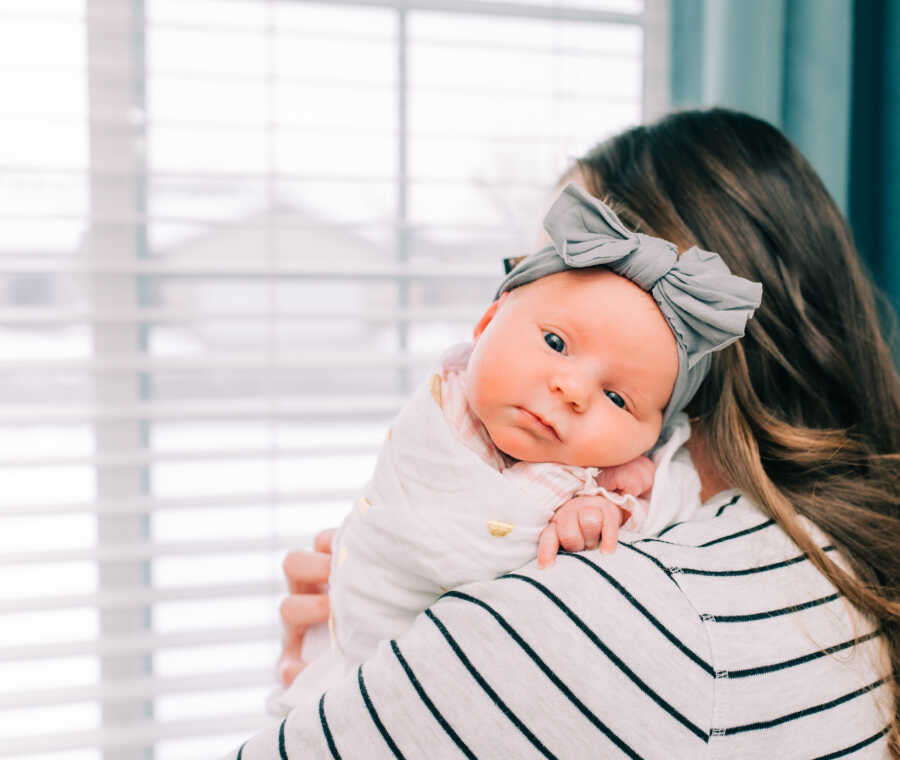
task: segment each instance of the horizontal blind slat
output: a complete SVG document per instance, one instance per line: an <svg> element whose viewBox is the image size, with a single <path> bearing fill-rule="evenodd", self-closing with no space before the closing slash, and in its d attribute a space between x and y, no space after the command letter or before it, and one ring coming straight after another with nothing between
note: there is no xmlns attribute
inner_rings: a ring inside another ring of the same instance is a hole
<svg viewBox="0 0 900 760"><path fill-rule="evenodd" d="M374 454L378 449L373 445L335 444L316 444L303 447L275 446L250 449L225 449L198 451L157 452L144 450L94 456L46 457L27 457L5 458L0 455L0 469L14 467L27 468L84 466L110 468L132 467L166 463L178 463L269 458L274 461L281 458L320 457ZM0 506L0 517L4 513Z"/></svg>
<svg viewBox="0 0 900 760"><path fill-rule="evenodd" d="M406 399L395 395L374 395L357 397L316 397L309 399L273 396L267 399L225 398L210 402L200 399L189 402L148 402L136 404L105 404L101 406L44 404L36 405L0 405L0 425L52 423L72 423L136 420L217 420L222 419L267 421L275 418L284 420L300 417L324 414L338 416L386 415L395 413Z"/></svg>
<svg viewBox="0 0 900 760"><path fill-rule="evenodd" d="M233 321L244 323L264 323L273 321L279 324L321 319L336 320L351 320L372 323L388 323L448 321L474 322L481 314L470 308L387 309L379 310L368 309L327 311L323 309L305 312L263 311L222 311L159 309L142 309L134 311L112 312L101 312L28 308L10 309L0 309L0 325L8 326L53 327L68 327L76 323L85 323L94 325L111 324L173 323L182 324Z"/></svg>
<svg viewBox="0 0 900 760"><path fill-rule="evenodd" d="M66 502L0 504L0 517L21 517L84 513L103 515L129 515L186 509L230 507L263 504L268 506L349 500L358 494L358 488L315 489L286 491L267 490L191 496L178 498L168 497L151 497L131 499Z"/></svg>
<svg viewBox="0 0 900 760"><path fill-rule="evenodd" d="M163 168L150 170L144 170L104 165L85 166L77 165L69 166L59 165L49 166L30 164L0 164L0 174L23 174L27 173L114 179L131 181L144 178L160 181L173 180L228 182L238 182L315 184L334 183L350 185L395 184L395 176L361 175L326 173L317 174L309 172L302 173L282 171L264 172L248 170L242 171L221 170L213 171L206 169L180 170ZM511 178L502 180L479 179L479 186L501 190L516 188L546 191L551 187L546 181L515 179ZM466 178L430 176L423 175L410 179L411 184L470 188L471 180ZM69 217L81 219L105 219L103 215L80 214ZM128 216L129 219L149 219L145 216ZM58 213L50 212L51 218L58 218ZM599 102L606 102L606 98L595 98ZM384 224L386 220L382 219L378 222Z"/></svg>
<svg viewBox="0 0 900 760"><path fill-rule="evenodd" d="M273 718L259 714L226 714L212 718L189 720L132 722L117 727L86 731L43 733L39 736L9 737L0 742L0 757L22 758L25 753L34 754L55 751L83 749L105 749L137 747L144 747L157 741L166 739L241 734L248 736L273 725Z"/></svg>
<svg viewBox="0 0 900 760"><path fill-rule="evenodd" d="M323 265L285 262L272 258L267 265L261 265L258 260L236 261L221 260L205 262L163 261L101 261L88 256L72 261L70 256L58 261L10 261L0 258L0 275L23 274L54 274L139 275L166 278L172 277L221 279L234 278L267 278L276 276L280 278L370 280L374 279L401 280L489 280L499 282L501 278L500 267L482 267L437 265L432 267L379 265L366 262Z"/></svg>
<svg viewBox="0 0 900 760"><path fill-rule="evenodd" d="M69 594L52 596L46 595L27 598L0 599L0 614L94 607L98 609L126 609L147 606L158 603L178 601L278 595L287 591L282 581L257 581L239 583L168 587L170 588L148 587L128 588L112 591L103 591L92 594ZM297 544L294 548L302 548L308 544Z"/></svg>
<svg viewBox="0 0 900 760"><path fill-rule="evenodd" d="M211 645L265 641L277 641L280 634L280 627L273 625L238 628L228 628L165 634L150 634L139 636L99 638L76 641L50 642L34 645L6 646L0 647L0 662L6 661L35 660L91 655L106 656L118 656L127 654L148 653L171 648L185 648Z"/></svg>
<svg viewBox="0 0 900 760"><path fill-rule="evenodd" d="M0 709L35 707L99 700L116 702L130 700L136 700L168 694L192 692L210 692L219 689L252 686L274 685L274 675L271 669L247 669L212 673L193 676L171 677L151 677L83 684L78 686L10 691L0 691Z"/></svg>
<svg viewBox="0 0 900 760"><path fill-rule="evenodd" d="M519 132L514 135L501 135L464 128L452 132L433 129L409 130L409 138L424 141L461 142L477 142L490 145L519 145L524 146L552 144L559 137L551 133ZM397 138L395 128L321 123L310 124L287 120L272 122L272 127L283 133L294 133L306 135L341 136L352 138ZM250 132L263 132L271 128L268 123L214 120L209 118L192 120L166 117L162 119L144 118L144 125L160 129L218 131L231 133ZM0 119L30 122L59 126L82 124L83 119L67 111L36 111L7 113L0 110ZM319 224L338 228L375 225L403 228L433 229L442 225L422 225L415 222L383 219L373 222L320 223L310 222L310 227ZM131 124L123 120L120 115L110 113L91 120L94 130L118 132L132 128ZM32 166L24 170L54 173L61 170L58 166L38 168ZM623 96L616 101L620 105L635 105L637 101ZM93 169L69 167L71 171L89 173ZM589 132L580 139L587 143L596 136ZM501 228L493 226L494 231L501 232Z"/></svg>
<svg viewBox="0 0 900 760"><path fill-rule="evenodd" d="M177 356L153 358L145 358L141 356L94 360L66 359L0 359L0 373L29 372L88 372L92 373L171 372L188 372L277 370L332 370L380 368L395 369L425 366L436 363L437 355L356 352L321 356L294 357L282 356L287 350L269 355L264 353L244 354L236 352L225 355L214 355L183 357Z"/></svg>
<svg viewBox="0 0 900 760"><path fill-rule="evenodd" d="M636 103L635 99L615 92L587 92L567 89L549 90L539 87L480 86L471 84L457 85L429 82L410 84L408 90L413 95L419 93L460 95L493 96L509 98L544 99L555 96L570 101L586 100L608 103ZM358 78L279 76L275 75L271 80L273 84L297 87L320 88L360 91L380 91L388 95L395 93L395 84L370 78ZM268 82L264 74L248 74L239 72L183 70L179 71L155 70L147 73L159 77L211 83L254 84L262 85ZM581 57L597 58L599 62L608 60L609 56L581 52ZM613 57L628 60L640 60L638 56L630 53ZM445 181L445 178L435 177L428 181ZM103 75L102 70L92 70L88 72ZM272 127L279 128L279 122L274 120ZM124 124L134 123L121 121Z"/></svg>
<svg viewBox="0 0 900 760"><path fill-rule="evenodd" d="M296 547L312 544L313 534L309 534L281 535L271 538L247 539L225 539L213 541L189 541L173 543L162 543L144 542L129 544L112 544L88 548L9 552L0 553L0 566L13 565L50 564L70 562L91 561L107 563L126 563L168 556L200 556L223 553L248 553L290 549Z"/></svg>
<svg viewBox="0 0 900 760"><path fill-rule="evenodd" d="M409 11L438 12L475 16L479 15L522 18L534 18L555 21L589 21L626 24L632 26L643 17L638 13L619 12L560 2L544 4L521 2L490 2L486 0L329 0L329 4L351 7L371 7ZM56 21L60 23L88 23L102 26L113 21L107 13L59 14L47 14L7 11L2 16L11 19L31 19L45 22ZM201 25L184 22L154 20L152 14L146 21L147 26L160 28L171 27L177 28L194 27L205 30L206 22ZM219 23L217 31L232 31L246 33L242 27ZM114 14L118 11L119 20L125 15L113 5L109 5L109 13ZM320 3L322 0L297 0L297 2ZM264 31L264 27L255 27L258 34Z"/></svg>

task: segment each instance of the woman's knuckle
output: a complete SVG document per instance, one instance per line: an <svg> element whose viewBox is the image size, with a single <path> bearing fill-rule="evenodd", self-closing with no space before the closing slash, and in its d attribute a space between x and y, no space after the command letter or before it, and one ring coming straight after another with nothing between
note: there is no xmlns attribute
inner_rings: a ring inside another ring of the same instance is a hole
<svg viewBox="0 0 900 760"><path fill-rule="evenodd" d="M292 597L288 596L282 600L279 606L279 610L282 621L286 623L289 623L291 619L292 603Z"/></svg>

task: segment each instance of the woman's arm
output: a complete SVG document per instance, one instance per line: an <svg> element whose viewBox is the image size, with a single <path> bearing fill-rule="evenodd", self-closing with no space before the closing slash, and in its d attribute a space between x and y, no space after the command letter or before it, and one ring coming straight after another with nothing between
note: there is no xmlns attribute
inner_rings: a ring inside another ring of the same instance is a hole
<svg viewBox="0 0 900 760"><path fill-rule="evenodd" d="M535 563L495 580L470 584L443 596L400 638L381 644L373 657L323 696L295 709L280 727L251 738L239 752L242 760L269 758L574 757L590 756L701 757L705 751L714 679L684 652L690 650L701 663L708 659L706 636L694 610L664 572L644 555L623 544L612 556L593 552L560 556L554 568L539 570ZM675 646L670 630L678 631Z"/></svg>

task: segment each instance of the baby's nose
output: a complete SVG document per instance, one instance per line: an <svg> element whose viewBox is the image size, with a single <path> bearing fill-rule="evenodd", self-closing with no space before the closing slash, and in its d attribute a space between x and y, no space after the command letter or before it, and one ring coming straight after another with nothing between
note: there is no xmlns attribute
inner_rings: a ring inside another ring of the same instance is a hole
<svg viewBox="0 0 900 760"><path fill-rule="evenodd" d="M577 412L583 412L587 410L590 400L589 383L576 372L556 377L553 384L555 391L561 394L564 400Z"/></svg>

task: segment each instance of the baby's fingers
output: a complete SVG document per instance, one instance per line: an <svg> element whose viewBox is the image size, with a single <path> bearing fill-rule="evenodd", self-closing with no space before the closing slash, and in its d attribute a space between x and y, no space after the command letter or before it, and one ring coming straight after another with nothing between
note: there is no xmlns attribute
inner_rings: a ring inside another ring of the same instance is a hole
<svg viewBox="0 0 900 760"><path fill-rule="evenodd" d="M651 489L653 484L656 468L651 459L642 456L624 464L603 469L596 478L596 483L610 491L616 491L637 496L645 493Z"/></svg>
<svg viewBox="0 0 900 760"><path fill-rule="evenodd" d="M603 525L602 534L600 542L600 550L604 553L612 553L616 547L618 536L618 532L621 520L622 510L616 505L607 501L600 507L603 512Z"/></svg>
<svg viewBox="0 0 900 760"><path fill-rule="evenodd" d="M560 545L568 552L578 552L585 549L585 542L579 520L579 510L565 507L558 510L554 516L553 523L555 523Z"/></svg>
<svg viewBox="0 0 900 760"><path fill-rule="evenodd" d="M604 514L600 506L590 505L581 507L578 511L578 520L584 543L584 548L589 549L593 549L597 547L602 532L605 524Z"/></svg>
<svg viewBox="0 0 900 760"><path fill-rule="evenodd" d="M559 547L559 540L555 524L550 522L542 531L539 537L537 557L539 567L544 568L554 563Z"/></svg>

